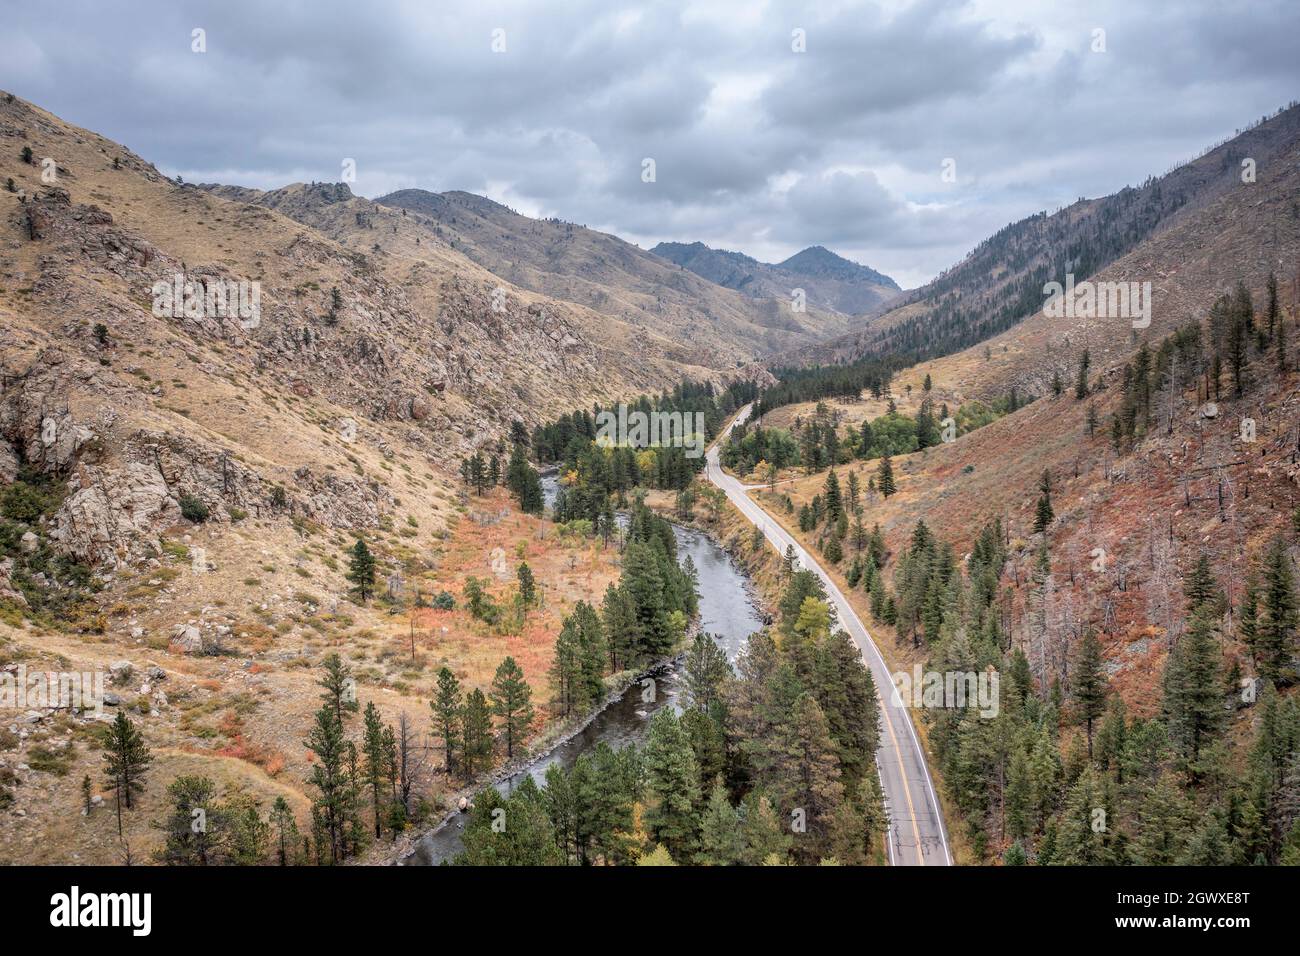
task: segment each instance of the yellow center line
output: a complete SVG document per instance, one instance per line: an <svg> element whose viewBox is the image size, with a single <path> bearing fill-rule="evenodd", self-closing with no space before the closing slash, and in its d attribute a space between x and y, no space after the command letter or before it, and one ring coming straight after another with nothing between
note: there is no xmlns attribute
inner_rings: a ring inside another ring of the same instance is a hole
<svg viewBox="0 0 1300 956"><path fill-rule="evenodd" d="M925 865L917 819L903 762L902 755L889 713L889 709L882 700L881 705L888 731L898 759L899 774L903 784L904 793L910 813L919 865Z"/></svg>

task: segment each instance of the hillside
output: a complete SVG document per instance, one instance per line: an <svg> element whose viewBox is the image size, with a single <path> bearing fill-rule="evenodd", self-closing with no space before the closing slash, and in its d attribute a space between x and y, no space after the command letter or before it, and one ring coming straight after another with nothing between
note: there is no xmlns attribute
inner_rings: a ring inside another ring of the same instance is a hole
<svg viewBox="0 0 1300 956"><path fill-rule="evenodd" d="M101 716L34 706L0 727L0 862L146 862L161 838L152 826L167 805L166 783L179 774L208 774L228 793L245 791L267 808L280 795L308 827L306 785L312 755L302 744L318 702L321 663L337 651L388 723L404 716L422 734L439 667L446 666L469 688L486 688L503 657L513 655L544 700L554 638L564 615L618 576L617 554L583 539L561 539L539 518L520 514L500 489L471 497L453 475L469 452L503 456L513 421L530 427L577 407L670 387L685 378L721 380L745 357L738 348L724 370L692 364L682 343L586 308L521 289L488 272L402 214L353 197L345 186L291 186L270 194L179 184L127 148L7 94L0 96L0 375L0 637L6 678L19 668L109 674L111 698ZM81 818L80 780L88 775L97 798L104 790L98 721L129 712L153 748L155 777L120 841L109 810ZM466 580L478 575L504 602L525 559L544 604L510 633L485 626L461 607ZM363 539L375 559L379 593L359 600L346 576L353 548ZM446 806L463 782L433 774L428 813ZM428 599L446 590L456 609L432 609ZM540 736L557 731L549 712L531 729Z"/></svg>
<svg viewBox="0 0 1300 956"><path fill-rule="evenodd" d="M651 252L713 282L758 298L789 298L794 288L804 288L808 305L853 316L878 310L901 292L894 280L874 270L843 258L820 246L809 247L778 264L766 264L741 253L713 249L699 242L690 243L664 242L655 246Z"/></svg>
<svg viewBox="0 0 1300 956"><path fill-rule="evenodd" d="M1072 274L1076 280L1086 279L1243 186L1243 161L1250 159L1260 184L1277 171L1300 137L1300 106L1292 105L1187 163L1141 184L1098 199L1082 199L1059 212L1036 214L1006 226L933 281L905 295L892 308L841 338L803 351L800 362L827 364L866 355L910 355L922 360L951 353L991 337L1036 313L1044 304L1043 284Z"/></svg>
<svg viewBox="0 0 1300 956"><path fill-rule="evenodd" d="M588 308L676 343L684 356L715 355L718 367L739 365L795 344L812 344L842 333L850 327L844 316L814 308L803 314L791 311L788 289L779 296L751 298L699 277L613 235L555 219L534 220L484 197L462 192L435 193L409 188L379 198L378 205L407 212L427 233L514 285Z"/></svg>
<svg viewBox="0 0 1300 956"><path fill-rule="evenodd" d="M858 488L864 529L880 528L881 584L892 602L886 610L851 574L865 547L817 514L831 495L825 464L751 473L759 501L806 545L839 567L841 584L888 642L894 667L996 666L1012 680L1022 654L1030 706L984 733L979 721L931 713L931 745L954 815L961 813L976 852L994 860L1006 853L1067 854L1055 862L1274 862L1296 838L1282 791L1259 778L1259 751L1275 720L1294 720L1300 634L1276 609L1298 600L1294 575L1300 555L1300 431L1300 341L1300 143L1293 137L1259 165L1257 181L1220 189L1093 275L1098 282L1153 281L1154 302L1149 327L1135 328L1130 320L1054 317L1038 312L979 345L904 369L890 383L898 417L887 417L889 397L859 396L779 407L766 417L766 426L790 430L801 453L824 445L827 427L837 428L837 489ZM977 423L950 442L892 455L892 487L885 495L882 459L857 453L856 435L871 421L873 440L902 433L927 415ZM1009 752L1026 747L1060 768L1061 778L1027 819L1007 821L1013 783L996 769ZM1095 636L1107 699L1090 745L1077 698L1081 648ZM1188 743L1177 701L1193 679L1180 667L1205 647L1205 746ZM1070 830L1072 812L1102 786L1115 825L1093 841ZM1175 794L1184 822L1161 851L1148 830L1155 787ZM1229 808L1248 792L1266 826L1233 821ZM1151 735L1151 752L1135 758L1114 735ZM990 577L980 572L994 527L999 558ZM929 553L916 551L921 521L937 546ZM969 590L958 590L945 566L970 574ZM1007 751L983 749L992 737L1018 741ZM1280 687L1279 710L1266 681ZM1219 832L1241 834L1216 845ZM1038 734L1052 745L1033 750Z"/></svg>

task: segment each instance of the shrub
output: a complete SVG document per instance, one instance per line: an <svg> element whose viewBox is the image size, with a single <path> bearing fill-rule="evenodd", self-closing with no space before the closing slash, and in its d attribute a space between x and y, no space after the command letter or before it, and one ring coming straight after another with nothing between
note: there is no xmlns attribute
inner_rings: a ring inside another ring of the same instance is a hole
<svg viewBox="0 0 1300 956"><path fill-rule="evenodd" d="M434 597L432 603L432 608L440 610L452 610L455 606L455 601L453 596L448 592L444 590Z"/></svg>
<svg viewBox="0 0 1300 956"><path fill-rule="evenodd" d="M181 494L179 502L182 515L185 519L194 523L203 523L210 517L210 511L201 499L189 494Z"/></svg>
<svg viewBox="0 0 1300 956"><path fill-rule="evenodd" d="M58 496L40 485L19 479L15 481L5 490L0 500L0 515L25 524L34 525L42 515L52 512L58 503Z"/></svg>

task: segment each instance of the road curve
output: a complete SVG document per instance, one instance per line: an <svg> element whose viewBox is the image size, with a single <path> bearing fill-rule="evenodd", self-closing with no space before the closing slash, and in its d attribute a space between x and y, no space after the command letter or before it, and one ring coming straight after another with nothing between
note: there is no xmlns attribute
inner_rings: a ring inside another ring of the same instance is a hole
<svg viewBox="0 0 1300 956"><path fill-rule="evenodd" d="M881 700L881 739L876 759L889 817L889 857L892 865L953 865L941 811L920 742L906 707L893 692L892 676L876 644L841 591L822 566L745 492L746 485L722 471L719 461L719 447L735 425L747 420L753 406L745 405L706 453L706 475L751 522L762 530L768 541L782 554L792 545L799 565L818 574L837 614L839 623L858 646L872 674Z"/></svg>

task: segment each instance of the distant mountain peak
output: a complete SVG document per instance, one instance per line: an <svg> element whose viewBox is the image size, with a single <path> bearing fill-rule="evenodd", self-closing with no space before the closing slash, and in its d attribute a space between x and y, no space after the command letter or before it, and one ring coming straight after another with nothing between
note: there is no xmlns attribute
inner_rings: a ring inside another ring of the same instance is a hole
<svg viewBox="0 0 1300 956"><path fill-rule="evenodd" d="M830 277L850 280L855 279L867 281L886 286L901 291L896 282L890 277L868 267L845 258L820 245L816 245L806 248L780 263L776 266L789 272L807 275Z"/></svg>
<svg viewBox="0 0 1300 956"><path fill-rule="evenodd" d="M858 315L875 309L901 291L894 279L872 269L844 258L819 245L805 249L779 264L764 263L740 252L712 248L697 240L691 243L660 242L651 252L716 283L759 297L785 298L790 295L795 282L805 289L809 302L848 315Z"/></svg>

